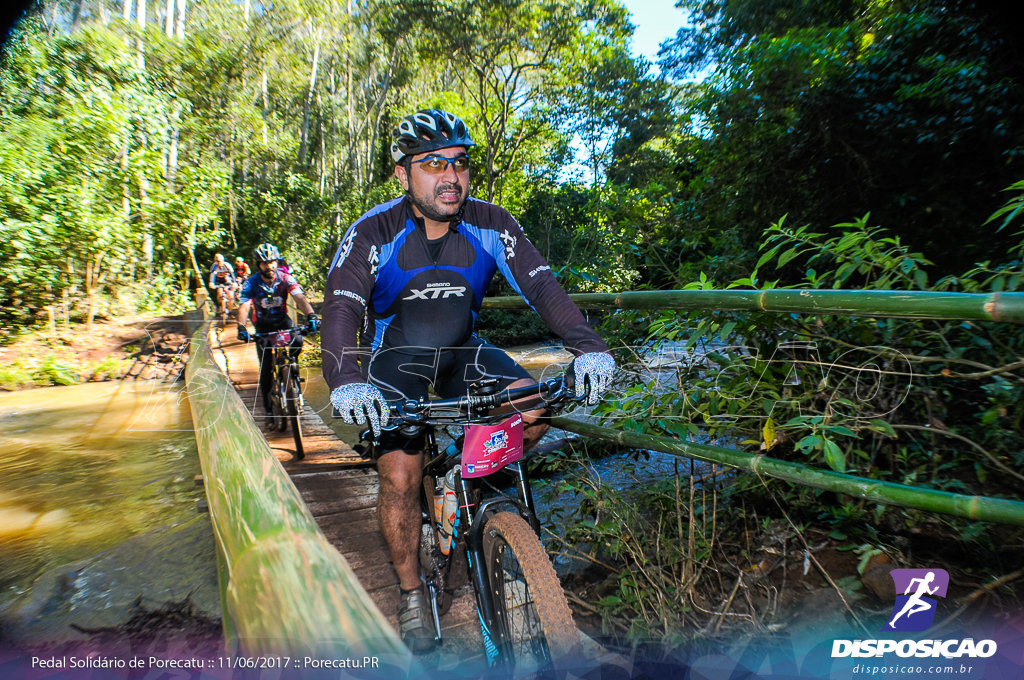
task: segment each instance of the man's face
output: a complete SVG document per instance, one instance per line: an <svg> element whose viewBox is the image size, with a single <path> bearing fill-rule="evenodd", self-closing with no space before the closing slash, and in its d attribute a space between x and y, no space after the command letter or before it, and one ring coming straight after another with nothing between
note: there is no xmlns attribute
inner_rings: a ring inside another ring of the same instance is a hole
<svg viewBox="0 0 1024 680"><path fill-rule="evenodd" d="M262 277L268 281L272 280L276 275L277 269L277 261L270 261L268 262L259 262L258 266Z"/></svg>
<svg viewBox="0 0 1024 680"><path fill-rule="evenodd" d="M468 195L469 173L467 148L459 146L447 148L413 156L407 172L403 163L396 166L395 173L419 213L425 218L440 222L447 222L456 214ZM462 158L467 160L462 169L457 169L456 165L443 159L457 159Z"/></svg>

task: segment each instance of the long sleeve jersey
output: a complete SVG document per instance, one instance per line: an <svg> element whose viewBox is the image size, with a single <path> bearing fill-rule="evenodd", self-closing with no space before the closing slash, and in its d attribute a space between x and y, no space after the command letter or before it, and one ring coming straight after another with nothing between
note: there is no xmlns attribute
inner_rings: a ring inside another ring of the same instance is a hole
<svg viewBox="0 0 1024 680"><path fill-rule="evenodd" d="M209 285L211 288L219 285L235 284L236 280L233 269L226 263L219 264L214 264L211 268L209 279Z"/></svg>
<svg viewBox="0 0 1024 680"><path fill-rule="evenodd" d="M287 303L289 296L304 295L302 288L292 276L278 271L273 282L269 284L264 282L260 273L252 274L242 285L239 296L240 303L253 302L253 321L258 327L279 328L287 317Z"/></svg>
<svg viewBox="0 0 1024 680"><path fill-rule="evenodd" d="M415 217L404 196L376 207L357 220L347 231L328 272L321 332L324 376L330 388L363 380L358 365L358 331L362 326L374 352L386 349L416 356L440 348L461 346L474 335L477 315L491 278L498 270L574 354L607 351L607 347L555 279L548 265L507 210L472 197L466 201L462 222L456 225L438 242L429 243L421 220Z"/></svg>

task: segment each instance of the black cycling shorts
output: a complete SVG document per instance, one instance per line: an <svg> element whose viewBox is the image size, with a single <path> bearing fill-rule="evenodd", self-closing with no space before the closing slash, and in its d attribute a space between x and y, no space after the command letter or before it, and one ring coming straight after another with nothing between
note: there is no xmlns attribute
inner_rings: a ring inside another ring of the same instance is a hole
<svg viewBox="0 0 1024 680"><path fill-rule="evenodd" d="M499 390L518 380L531 378L528 372L504 352L474 336L464 346L438 349L430 348L408 348L383 350L375 353L370 361L367 374L367 382L379 388L388 401L426 398L430 390L443 399L468 394L470 384L483 378L499 377ZM422 434L411 438L395 433L384 432L381 437L379 449L375 454L394 450L419 451L423 449L426 438Z"/></svg>

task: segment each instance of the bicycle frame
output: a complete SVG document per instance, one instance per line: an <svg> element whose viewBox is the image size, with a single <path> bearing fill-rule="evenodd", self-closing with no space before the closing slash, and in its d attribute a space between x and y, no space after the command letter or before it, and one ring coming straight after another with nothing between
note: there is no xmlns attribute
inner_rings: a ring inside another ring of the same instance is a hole
<svg viewBox="0 0 1024 680"><path fill-rule="evenodd" d="M522 408L527 411L549 406L558 407L568 400L568 392L559 378L548 382L487 395L470 395L448 400L395 403L395 415L387 429L421 428L426 436L424 476L440 480L451 468L456 467L455 482L458 501L449 552L431 565L421 565L422 569L432 571L426 575L437 640L442 641L438 604L441 594L436 591L435 577L442 576L442 588L456 553L457 540L464 540L471 583L476 595L478 614L485 629L485 651L491 664L503 662L501 649L486 637L496 632L498 616L490 592L488 575L484 562L483 532L489 514L498 506L512 507L530 526L539 539L541 528L527 472L521 460L482 476L466 479L461 476L461 463L465 437L458 437L441 453L434 430L440 427L507 418L510 414L496 416L484 413L491 409L512 403L523 397L538 396L540 403ZM503 471L511 475L516 496L499 492L489 481L494 473ZM424 520L435 533L441 531L431 511L434 501L424 485L421 490L423 507L427 509ZM471 492L488 485L495 493L474 503ZM451 411L439 417L431 417L431 411Z"/></svg>
<svg viewBox="0 0 1024 680"><path fill-rule="evenodd" d="M303 327L296 327L294 328L251 334L252 339L259 339L268 338L283 333L288 333L292 334L292 338L288 345L271 345L264 348L270 350L272 354L271 358L274 366L273 377L275 384L281 379L279 375L282 368L293 365L297 368L298 356L298 352L294 357L290 355L296 348L294 344L297 337L307 334L307 329Z"/></svg>
<svg viewBox="0 0 1024 680"><path fill-rule="evenodd" d="M295 443L295 458L301 460L305 456L300 423L300 413L302 406L302 397L301 380L298 364L298 355L301 350L294 344L298 338L311 332L307 326L254 334L252 338L266 338L278 336L275 340L284 341L279 334L291 334L285 345L273 341L265 348L270 350L272 356L262 356L260 361L272 361L269 390L271 403L279 412L274 415L272 427L282 432L287 428L287 423L291 421Z"/></svg>

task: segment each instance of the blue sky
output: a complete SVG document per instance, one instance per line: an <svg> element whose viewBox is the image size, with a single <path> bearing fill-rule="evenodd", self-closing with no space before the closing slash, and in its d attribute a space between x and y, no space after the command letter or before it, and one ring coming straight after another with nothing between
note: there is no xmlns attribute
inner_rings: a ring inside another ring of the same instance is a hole
<svg viewBox="0 0 1024 680"><path fill-rule="evenodd" d="M636 26L632 42L633 55L643 56L653 64L661 42L674 36L676 32L683 24L684 13L673 5L676 0L619 0L632 14L631 22Z"/></svg>

